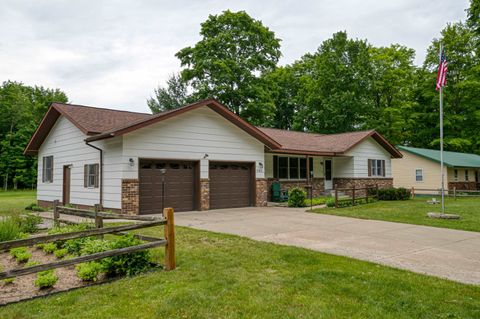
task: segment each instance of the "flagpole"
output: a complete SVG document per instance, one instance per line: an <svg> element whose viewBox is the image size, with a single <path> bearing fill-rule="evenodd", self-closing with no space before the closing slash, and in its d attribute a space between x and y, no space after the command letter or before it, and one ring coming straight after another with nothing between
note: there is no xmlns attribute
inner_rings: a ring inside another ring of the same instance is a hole
<svg viewBox="0 0 480 319"><path fill-rule="evenodd" d="M443 85L441 85L440 88L439 92L440 96L440 152L441 174L441 214L445 214L445 200L444 179L444 171L443 150L443 141L444 137L443 130ZM441 43L440 42L439 60L441 61L442 52L443 48L443 44Z"/></svg>

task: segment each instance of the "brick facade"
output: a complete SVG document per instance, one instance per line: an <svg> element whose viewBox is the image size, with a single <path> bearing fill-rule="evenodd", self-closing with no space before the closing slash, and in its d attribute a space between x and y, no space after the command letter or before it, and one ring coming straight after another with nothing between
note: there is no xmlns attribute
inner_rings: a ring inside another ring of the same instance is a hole
<svg viewBox="0 0 480 319"><path fill-rule="evenodd" d="M209 179L200 179L200 210L209 210L210 207L209 202L210 198L209 197Z"/></svg>
<svg viewBox="0 0 480 319"><path fill-rule="evenodd" d="M465 181L463 182L449 182L448 185L448 189L452 191L455 186L456 190L477 190L477 183L473 181L469 182Z"/></svg>
<svg viewBox="0 0 480 319"><path fill-rule="evenodd" d="M310 181L313 187L313 197L317 197L323 194L325 189L324 184L324 178L314 178ZM280 181L281 191L286 193L290 188L295 187L305 188L308 185L306 180L304 181ZM268 201L272 201L272 185L277 179L271 178L267 180L267 195Z"/></svg>
<svg viewBox="0 0 480 319"><path fill-rule="evenodd" d="M127 214L139 214L139 179L122 179L122 192L121 197L122 209L122 213Z"/></svg>
<svg viewBox="0 0 480 319"><path fill-rule="evenodd" d="M262 207L267 206L268 192L268 184L267 179L256 179L256 199L255 206L260 207Z"/></svg>

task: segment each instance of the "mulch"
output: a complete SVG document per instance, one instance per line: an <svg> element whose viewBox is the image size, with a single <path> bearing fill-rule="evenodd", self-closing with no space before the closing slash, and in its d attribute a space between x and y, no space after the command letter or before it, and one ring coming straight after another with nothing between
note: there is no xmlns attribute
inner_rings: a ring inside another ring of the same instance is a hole
<svg viewBox="0 0 480 319"><path fill-rule="evenodd" d="M5 305L11 303L68 290L75 288L91 285L91 282L84 282L76 276L75 264L64 268L58 268L54 270L58 280L54 287L45 289L40 289L33 284L38 274L32 274L16 277L12 283L6 283L0 280L0 305ZM28 247L32 255L29 261L35 261L43 264L59 260L52 254L47 254L42 250L31 247ZM26 264L18 264L14 258L10 256L9 252L2 252L0 255L0 261L3 271L14 269L23 268ZM99 276L97 283L103 282L106 278Z"/></svg>

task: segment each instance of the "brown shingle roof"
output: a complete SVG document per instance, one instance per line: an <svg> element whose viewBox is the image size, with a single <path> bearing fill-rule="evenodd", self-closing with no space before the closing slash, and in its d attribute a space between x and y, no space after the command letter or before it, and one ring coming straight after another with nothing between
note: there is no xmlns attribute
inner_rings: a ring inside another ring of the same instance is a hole
<svg viewBox="0 0 480 319"><path fill-rule="evenodd" d="M260 130L271 137L283 146L273 152L292 153L306 153L322 155L332 155L343 154L368 137L372 137L390 153L395 157L401 157L400 152L391 144L377 132L373 130L343 133L337 134L325 134L309 133L268 128L260 128Z"/></svg>
<svg viewBox="0 0 480 319"><path fill-rule="evenodd" d="M209 99L190 104L176 109L153 115L145 113L141 113L100 108L88 106L59 103L52 103L50 107L26 148L24 153L28 155L36 154L41 145L60 115L65 116L85 134L90 136L85 140L93 141L121 135L175 116L202 106L207 106L263 143L275 152L334 156L343 154L369 136L373 138L395 157L401 157L401 153L378 133L372 130L368 131L324 135L320 134L265 128L257 128L230 111L224 106L215 100Z"/></svg>
<svg viewBox="0 0 480 319"><path fill-rule="evenodd" d="M85 133L89 135L97 134L117 128L122 127L127 124L136 121L146 119L152 117L152 114L116 110L79 105L57 103L53 103L52 106L71 121Z"/></svg>

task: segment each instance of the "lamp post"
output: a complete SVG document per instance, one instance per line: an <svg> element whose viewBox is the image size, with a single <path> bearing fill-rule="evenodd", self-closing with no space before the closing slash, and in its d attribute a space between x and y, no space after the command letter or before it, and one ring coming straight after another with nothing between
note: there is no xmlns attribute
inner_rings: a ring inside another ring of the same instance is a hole
<svg viewBox="0 0 480 319"><path fill-rule="evenodd" d="M164 168L162 169L160 169L161 180L162 184L162 203L161 208L162 216L164 211L165 205L165 179L166 171L168 171Z"/></svg>

